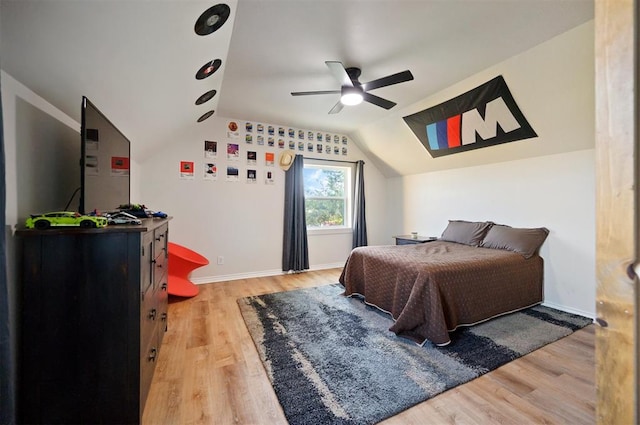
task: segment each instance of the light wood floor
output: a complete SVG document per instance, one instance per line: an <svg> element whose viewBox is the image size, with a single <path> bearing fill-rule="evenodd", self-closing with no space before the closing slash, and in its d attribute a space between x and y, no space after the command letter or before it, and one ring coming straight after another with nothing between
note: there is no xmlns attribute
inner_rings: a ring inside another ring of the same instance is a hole
<svg viewBox="0 0 640 425"><path fill-rule="evenodd" d="M283 424L287 423L260 361L236 303L237 298L268 293L336 283L340 272L339 268L323 271L214 283L200 286L200 294L194 298L171 303L169 307L169 329L164 339L143 417L143 424ZM559 341L549 345L468 383L450 390L383 422L384 425L404 424L595 424L594 330L592 325Z"/></svg>

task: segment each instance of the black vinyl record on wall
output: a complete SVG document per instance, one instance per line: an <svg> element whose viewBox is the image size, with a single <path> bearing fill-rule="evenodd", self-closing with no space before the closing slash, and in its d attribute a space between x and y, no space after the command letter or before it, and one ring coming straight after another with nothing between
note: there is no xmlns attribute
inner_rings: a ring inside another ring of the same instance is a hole
<svg viewBox="0 0 640 425"><path fill-rule="evenodd" d="M208 101L216 95L217 91L215 89L207 92L201 95L195 102L196 105L200 105Z"/></svg>
<svg viewBox="0 0 640 425"><path fill-rule="evenodd" d="M196 74L196 79L200 80L205 78L216 72L220 67L223 62L219 59L215 59L214 61L210 61L205 64L200 68Z"/></svg>
<svg viewBox="0 0 640 425"><path fill-rule="evenodd" d="M227 20L230 14L230 9L228 5L224 4L218 4L208 9L200 15L196 22L194 29L197 34L202 36L210 34L222 27Z"/></svg>
<svg viewBox="0 0 640 425"><path fill-rule="evenodd" d="M207 119L213 115L215 111L211 110L207 112L200 117L198 118L197 122L201 122Z"/></svg>

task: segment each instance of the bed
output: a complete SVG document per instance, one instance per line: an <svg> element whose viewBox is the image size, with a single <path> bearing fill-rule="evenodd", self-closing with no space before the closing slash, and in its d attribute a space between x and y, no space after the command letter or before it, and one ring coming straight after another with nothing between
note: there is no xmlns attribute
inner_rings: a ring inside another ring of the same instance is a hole
<svg viewBox="0 0 640 425"><path fill-rule="evenodd" d="M538 252L548 233L547 228L519 229L487 222L471 222L452 219L439 240L422 244L361 247L352 250L339 279L345 288L345 295L362 297L365 302L391 314L394 320L390 330L419 344L429 341L437 345L446 345L450 343L449 333L460 326L469 326L497 316L529 307L543 302L543 261Z"/></svg>

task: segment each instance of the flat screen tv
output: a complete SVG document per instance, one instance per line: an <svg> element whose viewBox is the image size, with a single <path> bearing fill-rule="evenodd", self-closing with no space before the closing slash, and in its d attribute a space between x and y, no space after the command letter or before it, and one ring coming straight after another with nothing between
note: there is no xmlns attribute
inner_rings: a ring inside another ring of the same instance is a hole
<svg viewBox="0 0 640 425"><path fill-rule="evenodd" d="M94 105L83 95L81 110L81 184L79 212L85 215L94 211L102 213L116 210L119 206L130 202L130 142L124 134Z"/></svg>

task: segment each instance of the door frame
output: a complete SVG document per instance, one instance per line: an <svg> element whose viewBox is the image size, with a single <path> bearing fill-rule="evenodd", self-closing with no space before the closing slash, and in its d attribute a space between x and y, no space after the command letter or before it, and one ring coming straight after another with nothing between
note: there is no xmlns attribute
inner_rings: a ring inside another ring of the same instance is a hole
<svg viewBox="0 0 640 425"><path fill-rule="evenodd" d="M637 0L595 0L595 42L596 144L596 320L598 325L596 329L596 421L600 424L638 424L638 383L640 376L638 370L638 278L636 274L638 254L638 119L640 110L638 106L638 52L637 45L638 19Z"/></svg>

